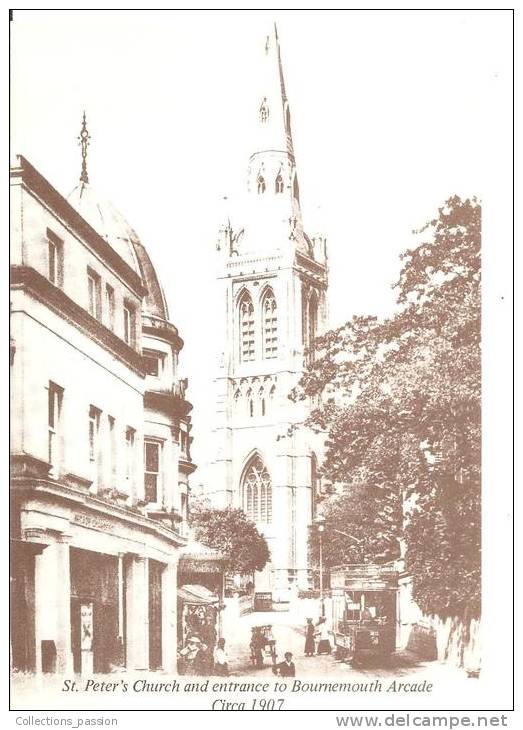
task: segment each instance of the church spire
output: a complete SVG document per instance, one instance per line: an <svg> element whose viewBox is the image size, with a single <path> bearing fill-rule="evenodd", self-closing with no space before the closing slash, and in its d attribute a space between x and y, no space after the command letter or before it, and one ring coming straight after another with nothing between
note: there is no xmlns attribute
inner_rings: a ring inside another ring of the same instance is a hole
<svg viewBox="0 0 523 730"><path fill-rule="evenodd" d="M276 24L274 24L272 31L265 37L263 58L260 64L261 75L258 84L258 105L257 112L258 132L254 154L265 151L265 149L282 151L294 156L293 150L289 106L286 93L279 39Z"/></svg>
<svg viewBox="0 0 523 730"><path fill-rule="evenodd" d="M248 178L248 191L252 202L251 215L266 222L265 228L271 224L280 228L280 239L292 240L297 248L308 254L310 246L303 232L303 228L299 197L299 190L291 127L291 116L286 90L278 31L275 23L259 47L262 54L258 58L258 75L254 85L255 105L252 110L254 126L253 147L249 161Z"/></svg>
<svg viewBox="0 0 523 730"><path fill-rule="evenodd" d="M87 130L86 115L84 110L82 125L80 133L78 137L78 142L81 147L82 167L80 177L80 182L85 183L89 182L87 167L87 149L90 143L91 136Z"/></svg>

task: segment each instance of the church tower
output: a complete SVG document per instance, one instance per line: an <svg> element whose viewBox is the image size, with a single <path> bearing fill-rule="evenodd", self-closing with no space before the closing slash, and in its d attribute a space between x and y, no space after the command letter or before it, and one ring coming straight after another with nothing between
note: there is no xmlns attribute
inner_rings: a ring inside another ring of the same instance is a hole
<svg viewBox="0 0 523 730"><path fill-rule="evenodd" d="M260 44L260 76L252 110L253 130L252 153L248 161L246 201L239 212L241 224L234 228L228 219L221 228L217 248L217 309L223 313L220 332L223 351L215 381L217 399L215 431L216 449L208 492L215 505L241 507L267 538L272 562L256 578L256 590L272 590L277 600L285 600L291 587L308 588L312 579L308 557L308 534L314 514L317 487L317 446L313 434L303 427L292 428L306 419L311 404L306 401L294 403L287 397L305 369L315 337L326 328L327 257L324 237L309 238L303 228L297 172L292 139L290 111L284 81L278 36L275 28Z"/></svg>

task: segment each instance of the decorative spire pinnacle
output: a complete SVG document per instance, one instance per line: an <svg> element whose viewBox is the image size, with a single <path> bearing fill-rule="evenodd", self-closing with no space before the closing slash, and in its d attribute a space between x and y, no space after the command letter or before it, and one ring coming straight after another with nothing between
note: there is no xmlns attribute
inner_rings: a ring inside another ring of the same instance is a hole
<svg viewBox="0 0 523 730"><path fill-rule="evenodd" d="M80 182L87 183L89 182L87 167L87 148L89 145L91 136L87 130L86 115L85 111L84 111L81 131L78 137L78 142L81 147L82 165L80 178Z"/></svg>

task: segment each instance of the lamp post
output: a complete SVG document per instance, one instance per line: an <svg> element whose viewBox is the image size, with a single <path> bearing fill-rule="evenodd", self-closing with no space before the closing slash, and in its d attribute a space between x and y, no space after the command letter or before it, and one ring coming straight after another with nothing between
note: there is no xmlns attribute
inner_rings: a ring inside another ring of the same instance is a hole
<svg viewBox="0 0 523 730"><path fill-rule="evenodd" d="M320 595L321 615L324 616L324 607L323 584L323 553L322 538L323 532L325 528L325 519L322 515L318 515L315 519L315 524L316 524L319 536L319 565L320 591Z"/></svg>

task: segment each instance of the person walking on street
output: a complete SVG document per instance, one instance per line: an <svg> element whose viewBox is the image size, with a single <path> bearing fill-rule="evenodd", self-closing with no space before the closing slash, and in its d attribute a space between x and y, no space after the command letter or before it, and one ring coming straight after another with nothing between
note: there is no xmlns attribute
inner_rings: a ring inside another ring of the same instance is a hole
<svg viewBox="0 0 523 730"><path fill-rule="evenodd" d="M305 656L309 657L314 655L315 646L315 642L314 638L315 636L315 629L311 618L307 618L307 622L305 630L305 650L304 648Z"/></svg>
<svg viewBox="0 0 523 730"><path fill-rule="evenodd" d="M319 639L318 643L317 652L318 655L323 654L331 654L331 646L329 637L329 633L326 622L326 618L322 616L319 619L317 626L317 635Z"/></svg>

